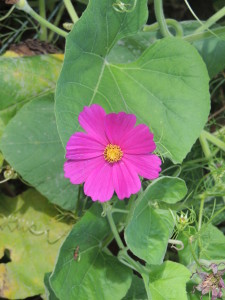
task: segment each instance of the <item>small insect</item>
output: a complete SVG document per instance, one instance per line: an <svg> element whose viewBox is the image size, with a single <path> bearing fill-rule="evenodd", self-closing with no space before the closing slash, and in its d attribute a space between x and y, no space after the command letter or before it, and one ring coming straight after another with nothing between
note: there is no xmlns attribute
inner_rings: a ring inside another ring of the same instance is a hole
<svg viewBox="0 0 225 300"><path fill-rule="evenodd" d="M73 257L74 259L74 261L78 261L79 263L80 259L79 246L77 246L74 251Z"/></svg>

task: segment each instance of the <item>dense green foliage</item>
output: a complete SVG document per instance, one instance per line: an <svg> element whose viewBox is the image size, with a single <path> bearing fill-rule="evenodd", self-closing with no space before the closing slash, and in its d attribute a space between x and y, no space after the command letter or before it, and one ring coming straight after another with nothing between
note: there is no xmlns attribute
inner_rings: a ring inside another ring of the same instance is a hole
<svg viewBox="0 0 225 300"><path fill-rule="evenodd" d="M0 298L19 299L41 294L44 299L59 300L87 299L126 300L130 299L175 300L200 299L201 292L192 289L202 281L198 274L203 271L212 274L210 263L217 263L220 270L224 269L225 257L225 205L225 133L223 120L207 122L210 111L210 96L218 95L217 104L223 115L224 97L217 94L225 80L222 72L225 66L225 27L212 22L201 24L196 21L179 22L175 20L167 26L162 12L159 8L161 1L155 1L155 13L158 24L146 25L148 17L148 0L135 1L95 0L90 2L81 17L74 25L70 33L54 30L66 38L65 57L63 63L59 57L52 55L25 57L0 57L0 88L0 166L1 170L0 207ZM65 146L71 134L81 130L77 119L84 106L89 106L94 103L101 105L107 113L123 111L137 115L138 123L147 124L153 133L157 148L155 152L163 160L161 176L153 181L142 179L142 188L140 192L121 202L115 195L108 203L93 202L84 193L82 185L72 185L64 176ZM72 19L76 18L74 8L68 8ZM22 191L16 192L20 182L24 183ZM19 1L16 8L23 9L23 1ZM203 299L210 299L212 290ZM36 16L27 9L28 15ZM67 6L71 1L64 1ZM222 9L218 13L225 14Z"/></svg>

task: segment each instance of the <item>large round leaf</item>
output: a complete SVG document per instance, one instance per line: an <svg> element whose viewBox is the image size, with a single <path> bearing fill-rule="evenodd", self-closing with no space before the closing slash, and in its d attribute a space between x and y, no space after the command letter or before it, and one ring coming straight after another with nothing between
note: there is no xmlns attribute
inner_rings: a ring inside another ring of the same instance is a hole
<svg viewBox="0 0 225 300"><path fill-rule="evenodd" d="M3 135L1 143L1 147L4 157L21 176L52 202L66 209L75 209L78 187L71 184L68 179L64 178L63 170L64 158L65 153L58 135L55 121L53 93L45 96L35 99L24 106L8 124Z"/></svg>
<svg viewBox="0 0 225 300"><path fill-rule="evenodd" d="M113 0L104 1L98 0L90 3L87 9L68 37L64 65L57 85L56 96L56 113L58 129L62 140L65 145L70 135L79 128L77 121L77 116L84 106L97 103L103 106L107 112L114 111L123 111L136 114L139 122L146 123L154 133L159 150L176 162L182 161L199 135L207 119L209 110L208 74L204 63L195 48L183 40L176 38L170 38L162 39L146 49L139 59L129 64L109 64L108 56L113 45L121 38L137 31L146 20L146 1L138 1L133 12L119 13L113 8ZM94 22L97 18L98 23Z"/></svg>

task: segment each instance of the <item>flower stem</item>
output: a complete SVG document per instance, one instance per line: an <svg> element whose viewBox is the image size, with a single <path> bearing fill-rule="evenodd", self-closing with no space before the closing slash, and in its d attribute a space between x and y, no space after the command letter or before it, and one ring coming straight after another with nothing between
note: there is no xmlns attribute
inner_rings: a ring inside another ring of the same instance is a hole
<svg viewBox="0 0 225 300"><path fill-rule="evenodd" d="M46 13L45 4L45 0L39 0L39 8L40 16L45 19L46 19ZM45 25L41 24L40 40L45 41L47 41L47 29Z"/></svg>
<svg viewBox="0 0 225 300"><path fill-rule="evenodd" d="M225 15L225 7L224 7L221 9L212 16L203 24L193 33L198 33L202 32L210 27L214 24Z"/></svg>
<svg viewBox="0 0 225 300"><path fill-rule="evenodd" d="M45 19L43 18L32 9L26 0L19 0L16 4L16 8L20 10L22 10L31 16L36 20L42 25L46 27L60 35L64 37L65 37L69 34L63 30L55 26L49 22Z"/></svg>
<svg viewBox="0 0 225 300"><path fill-rule="evenodd" d="M103 210L106 214L111 230L118 245L121 250L124 249L124 245L120 237L115 224L112 216L112 209L111 205L107 203L103 203Z"/></svg>
<svg viewBox="0 0 225 300"><path fill-rule="evenodd" d="M79 20L79 18L70 0L64 0L64 4L67 10L69 15L70 15L70 17L74 24L75 23Z"/></svg>
<svg viewBox="0 0 225 300"><path fill-rule="evenodd" d="M161 33L164 37L169 37L173 35L169 32L167 26L164 15L163 11L163 7L162 0L154 0L154 8L157 22L158 22Z"/></svg>

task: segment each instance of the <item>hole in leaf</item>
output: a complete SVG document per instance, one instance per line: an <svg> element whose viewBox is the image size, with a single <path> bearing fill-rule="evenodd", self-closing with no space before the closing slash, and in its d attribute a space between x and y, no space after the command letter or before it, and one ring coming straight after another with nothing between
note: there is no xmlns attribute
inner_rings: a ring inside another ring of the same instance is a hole
<svg viewBox="0 0 225 300"><path fill-rule="evenodd" d="M4 249L4 254L2 258L0 259L0 263L4 263L5 264L9 262L11 262L10 254L10 250L8 249Z"/></svg>

